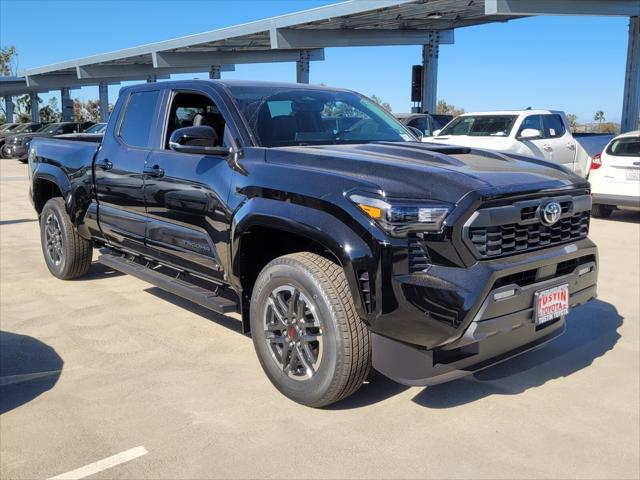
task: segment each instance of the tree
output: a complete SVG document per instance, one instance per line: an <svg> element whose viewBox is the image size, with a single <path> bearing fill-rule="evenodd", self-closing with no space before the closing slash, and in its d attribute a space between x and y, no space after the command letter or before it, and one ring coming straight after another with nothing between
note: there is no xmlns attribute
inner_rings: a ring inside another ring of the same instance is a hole
<svg viewBox="0 0 640 480"><path fill-rule="evenodd" d="M577 126L577 117L575 114L569 113L567 115L567 119L569 123L569 125L572 131L575 131Z"/></svg>
<svg viewBox="0 0 640 480"><path fill-rule="evenodd" d="M77 98L73 100L74 121L79 122L85 122L90 121L95 122L99 122L100 116L99 101L91 100L84 102L81 99Z"/></svg>
<svg viewBox="0 0 640 480"><path fill-rule="evenodd" d="M601 110L599 110L595 113L594 120L599 122L601 125L605 120L604 112Z"/></svg>
<svg viewBox="0 0 640 480"><path fill-rule="evenodd" d="M28 93L23 95L18 97L17 98L15 103L16 109L14 113L15 116L14 121L21 122L31 122L31 97ZM38 96L37 98L38 104L42 101Z"/></svg>
<svg viewBox="0 0 640 480"><path fill-rule="evenodd" d="M393 111L391 105L387 102L383 100L376 95L375 94L371 96L371 99L377 103L389 112Z"/></svg>
<svg viewBox="0 0 640 480"><path fill-rule="evenodd" d="M463 108L459 108L452 104L448 104L445 100L438 100L436 108L436 114L444 114L451 115L456 117L466 112Z"/></svg>
<svg viewBox="0 0 640 480"><path fill-rule="evenodd" d="M57 103L57 99L53 97L49 99L48 104L39 109L40 121L43 123L48 123L59 122L61 119L61 113L58 108Z"/></svg>
<svg viewBox="0 0 640 480"><path fill-rule="evenodd" d="M18 54L15 46L11 45L6 47L0 48L0 76L15 76L17 68L17 58Z"/></svg>

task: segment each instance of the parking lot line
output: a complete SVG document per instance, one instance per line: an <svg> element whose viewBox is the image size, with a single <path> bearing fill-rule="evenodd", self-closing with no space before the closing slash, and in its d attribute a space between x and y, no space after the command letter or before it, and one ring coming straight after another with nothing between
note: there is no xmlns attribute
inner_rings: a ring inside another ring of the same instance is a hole
<svg viewBox="0 0 640 480"><path fill-rule="evenodd" d="M142 446L139 446L117 454L65 473L50 478L47 480L74 480L81 479L121 464L135 459L148 453L146 449Z"/></svg>

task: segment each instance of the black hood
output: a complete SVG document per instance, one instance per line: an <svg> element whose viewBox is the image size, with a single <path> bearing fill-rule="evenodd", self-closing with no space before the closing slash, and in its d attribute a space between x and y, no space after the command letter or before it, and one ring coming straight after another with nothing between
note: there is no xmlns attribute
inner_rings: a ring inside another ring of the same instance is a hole
<svg viewBox="0 0 640 480"><path fill-rule="evenodd" d="M456 201L471 191L480 191L486 194L503 194L556 189L571 187L588 188L588 183L560 165L537 159L461 147L408 142L404 143L382 143L271 148L267 150L267 162L287 164L294 168L312 169L350 177L379 186L388 197L432 199Z"/></svg>

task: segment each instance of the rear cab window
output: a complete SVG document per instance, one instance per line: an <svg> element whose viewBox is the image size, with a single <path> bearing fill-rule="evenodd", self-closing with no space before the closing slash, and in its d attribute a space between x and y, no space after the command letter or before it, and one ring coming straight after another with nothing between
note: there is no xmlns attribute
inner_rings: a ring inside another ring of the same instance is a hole
<svg viewBox="0 0 640 480"><path fill-rule="evenodd" d="M151 130L155 119L155 114L159 96L159 90L153 90L151 91L141 91L130 94L119 130L118 135L124 143L130 146L136 147L149 148Z"/></svg>

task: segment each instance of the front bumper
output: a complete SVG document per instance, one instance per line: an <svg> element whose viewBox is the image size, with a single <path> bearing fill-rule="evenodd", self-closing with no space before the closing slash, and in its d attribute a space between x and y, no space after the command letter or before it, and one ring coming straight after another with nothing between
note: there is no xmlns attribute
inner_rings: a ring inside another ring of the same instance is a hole
<svg viewBox="0 0 640 480"><path fill-rule="evenodd" d="M562 333L565 323L563 317L537 327L534 322L534 298L537 291L563 284L569 284L570 302L572 309L596 297L597 267L597 248L590 240L584 239L570 244L517 256L478 263L467 269L433 266L424 273L394 277L394 291L403 297L398 300L398 308L391 315L382 315L372 324L373 364L378 371L398 382L408 385L428 385L448 381L474 372L544 344ZM513 296L496 300L494 294L513 290Z"/></svg>
<svg viewBox="0 0 640 480"><path fill-rule="evenodd" d="M29 149L28 146L19 145L11 144L5 144L2 148L0 152L2 158L8 158L24 160L28 157L28 153Z"/></svg>
<svg viewBox="0 0 640 480"><path fill-rule="evenodd" d="M640 209L640 197L636 196L629 196L617 195L603 194L593 193L592 198L593 204L601 204L615 206L620 207L624 207Z"/></svg>

